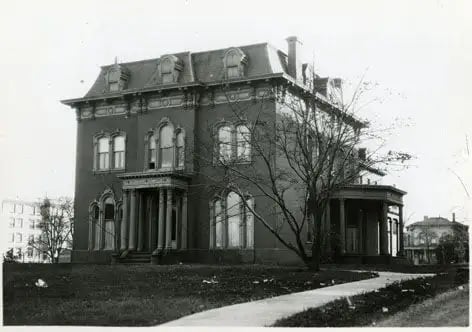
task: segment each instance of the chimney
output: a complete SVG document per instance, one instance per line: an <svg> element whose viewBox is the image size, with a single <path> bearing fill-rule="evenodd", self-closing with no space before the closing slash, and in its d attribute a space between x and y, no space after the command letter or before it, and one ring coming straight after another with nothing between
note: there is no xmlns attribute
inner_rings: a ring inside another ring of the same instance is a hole
<svg viewBox="0 0 472 332"><path fill-rule="evenodd" d="M288 61L287 59L288 71L289 75L293 77L295 80L299 79L302 73L297 71L302 68L298 68L298 63L299 63L298 59L297 50L297 44L301 43L296 36L291 36L287 38L286 39L286 40L288 44Z"/></svg>
<svg viewBox="0 0 472 332"><path fill-rule="evenodd" d="M455 222L456 221L455 218L455 213L452 213L452 221Z"/></svg>
<svg viewBox="0 0 472 332"><path fill-rule="evenodd" d="M428 220L428 216L425 215L424 217L424 221L427 221Z"/></svg>
<svg viewBox="0 0 472 332"><path fill-rule="evenodd" d="M358 151L358 158L362 161L366 161L366 148L359 148Z"/></svg>

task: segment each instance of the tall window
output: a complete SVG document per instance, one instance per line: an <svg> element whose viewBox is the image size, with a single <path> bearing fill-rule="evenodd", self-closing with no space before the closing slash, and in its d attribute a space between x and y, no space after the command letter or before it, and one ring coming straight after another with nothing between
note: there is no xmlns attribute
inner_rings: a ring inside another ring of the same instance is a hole
<svg viewBox="0 0 472 332"><path fill-rule="evenodd" d="M98 140L98 170L105 170L109 168L109 141L108 137L103 137Z"/></svg>
<svg viewBox="0 0 472 332"><path fill-rule="evenodd" d="M230 160L232 155L231 134L231 128L228 126L223 126L218 129L218 149L219 157L220 161L226 161Z"/></svg>
<svg viewBox="0 0 472 332"><path fill-rule="evenodd" d="M149 138L149 146L148 165L148 169L155 169L156 167L156 137L157 136L153 135Z"/></svg>
<svg viewBox="0 0 472 332"><path fill-rule="evenodd" d="M104 200L104 217L105 243L104 248L110 250L114 249L114 237L115 235L114 230L115 208L113 198L109 197Z"/></svg>
<svg viewBox="0 0 472 332"><path fill-rule="evenodd" d="M116 169L120 169L125 167L125 137L123 136L115 136L113 139L113 152L114 168Z"/></svg>
<svg viewBox="0 0 472 332"><path fill-rule="evenodd" d="M232 53L227 54L226 62L227 76L229 78L236 78L240 76L239 69L240 60L240 56L235 52L230 52Z"/></svg>
<svg viewBox="0 0 472 332"><path fill-rule="evenodd" d="M171 83L174 81L173 72L173 68L174 66L172 61L168 58L167 58L162 61L161 66L162 83Z"/></svg>
<svg viewBox="0 0 472 332"><path fill-rule="evenodd" d="M179 132L176 137L176 166L179 167L184 167L185 160L184 149L184 135L182 131L179 131Z"/></svg>
<svg viewBox="0 0 472 332"><path fill-rule="evenodd" d="M254 247L254 215L251 211L251 208L253 211L254 207L254 200L253 198L249 198L245 201L248 207L245 212L246 232L246 245L249 249Z"/></svg>
<svg viewBox="0 0 472 332"><path fill-rule="evenodd" d="M101 227L99 220L99 207L95 205L93 208L92 212L93 224L95 229L94 230L94 249L99 251L100 247Z"/></svg>
<svg viewBox="0 0 472 332"><path fill-rule="evenodd" d="M221 200L217 200L214 202L215 222L215 247L218 248L222 248L223 246L223 236L224 224L223 226L224 219L223 212L221 204Z"/></svg>
<svg viewBox="0 0 472 332"><path fill-rule="evenodd" d="M214 227L210 227L211 232L210 236L216 240L209 243L215 248L242 248L254 248L254 214L250 211L254 209L254 200L251 196L246 198L246 205L244 205L240 196L234 192L230 192L223 200L218 199L213 202L213 219ZM226 203L223 210L222 202ZM226 230L226 241L224 235Z"/></svg>
<svg viewBox="0 0 472 332"><path fill-rule="evenodd" d="M168 167L172 167L173 155L173 131L171 125L164 125L160 130L159 137L160 167L163 168Z"/></svg>
<svg viewBox="0 0 472 332"><path fill-rule="evenodd" d="M20 233L16 233L16 237L15 242L17 243L21 243L22 241L22 234Z"/></svg>
<svg viewBox="0 0 472 332"><path fill-rule="evenodd" d="M241 212L241 203L239 195L233 192L230 192L227 197L227 207L228 229L228 247L238 247L240 244L240 228L242 219Z"/></svg>
<svg viewBox="0 0 472 332"><path fill-rule="evenodd" d="M251 146L250 141L251 137L250 132L247 126L245 125L241 125L236 128L237 153L237 156L238 160L250 160L251 150Z"/></svg>

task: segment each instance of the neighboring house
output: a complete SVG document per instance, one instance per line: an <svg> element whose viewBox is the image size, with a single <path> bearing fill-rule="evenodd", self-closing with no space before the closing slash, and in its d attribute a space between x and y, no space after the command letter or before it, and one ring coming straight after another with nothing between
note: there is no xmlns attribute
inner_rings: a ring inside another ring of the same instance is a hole
<svg viewBox="0 0 472 332"><path fill-rule="evenodd" d="M406 232L404 236L404 241L405 255L408 260L414 264L434 264L438 263L438 257L437 248L442 242L449 238L453 239L457 247L463 248L458 250L458 263L462 263L466 260L468 248L468 241L466 244L464 240L468 240L468 226L455 221L454 213L452 222L442 217L430 217L425 216L423 221L416 222L406 226Z"/></svg>
<svg viewBox="0 0 472 332"><path fill-rule="evenodd" d="M28 245L29 241L33 239L38 240L42 235L41 222L40 203L36 202L26 201L18 199L7 199L2 201L2 222L7 238L7 246L5 256L10 251L12 256L17 262L30 263L49 263L50 261L46 253L39 250ZM70 244L59 261L64 262L70 262L70 251L71 247Z"/></svg>
<svg viewBox="0 0 472 332"><path fill-rule="evenodd" d="M306 93L305 79L307 66L300 63L297 38L288 38L288 54L265 43L195 53L189 52L169 54L153 59L103 66L95 82L84 97L61 101L75 110L77 121L77 142L74 245L72 255L72 262L108 262L120 252L122 258L135 256L144 262L157 261L165 255L170 261L211 262L293 262L298 258L274 238L272 234L249 213L236 207L234 211L227 207L238 206L239 198L234 192L209 193L205 190L206 178L200 175L196 158L202 145L215 145L215 158L239 158L242 164L257 161L252 159L250 145L231 150L229 142L246 142L247 124L253 121L261 99L275 120L281 105L271 92L290 89L288 93ZM331 239L340 260L369 261L390 261L389 257L401 254L403 228L402 213L404 191L380 182L384 173L373 169L367 169L356 182L333 195L323 226L326 234ZM320 78L317 83L321 92L315 95L321 106L329 110L336 106L330 101L330 92L340 80ZM252 197L249 189L247 200L259 213L270 216L274 207L265 197ZM248 106L247 122L231 122L232 111L229 103L237 101ZM359 149L359 158L365 157L365 150Z"/></svg>

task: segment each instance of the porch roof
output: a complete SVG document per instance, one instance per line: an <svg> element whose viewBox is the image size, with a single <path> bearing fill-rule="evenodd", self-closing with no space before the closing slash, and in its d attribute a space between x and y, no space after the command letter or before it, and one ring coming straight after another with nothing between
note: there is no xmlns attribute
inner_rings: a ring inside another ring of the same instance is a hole
<svg viewBox="0 0 472 332"><path fill-rule="evenodd" d="M151 171L135 172L131 172L117 175L117 177L123 180L123 189L136 189L157 188L172 187L186 190L191 175L178 170L171 170L159 171L149 170Z"/></svg>
<svg viewBox="0 0 472 332"><path fill-rule="evenodd" d="M365 200L375 200L384 201L391 204L396 205L403 206L403 196L406 192L392 186L384 185L374 185L356 184L351 185L347 185L338 190L337 192L332 195L332 198L356 199Z"/></svg>

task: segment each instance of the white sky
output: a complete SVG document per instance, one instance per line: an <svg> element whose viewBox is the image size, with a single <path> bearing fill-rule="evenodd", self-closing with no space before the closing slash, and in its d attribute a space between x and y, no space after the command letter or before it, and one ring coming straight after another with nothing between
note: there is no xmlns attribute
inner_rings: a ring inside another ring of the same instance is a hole
<svg viewBox="0 0 472 332"><path fill-rule="evenodd" d="M282 49L286 49L285 37L296 34L303 43L302 58L309 63L315 57L316 66L322 74L356 81L367 69L366 79L380 83L377 93L385 101L375 106L376 120L389 125L396 116L409 123L410 127L402 127L388 140L391 147L415 154L414 167L391 175L387 181L408 192L405 198L405 217L410 222L421 220L424 215L450 217L454 211L459 221L472 221L472 202L454 172L461 178L468 191L472 196L472 158L466 154L466 136L472 151L472 103L467 78L472 77L472 22L466 18L472 11L472 2L468 1L253 1L196 1L12 1L3 4L0 16L0 75L0 161L0 199L17 197L31 199L43 196L74 195L76 127L75 113L58 100L83 96L99 74L99 66L111 63L116 55L123 62L157 57L163 54L188 50L196 51L242 45L267 41Z"/></svg>

